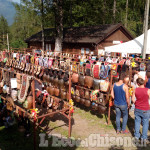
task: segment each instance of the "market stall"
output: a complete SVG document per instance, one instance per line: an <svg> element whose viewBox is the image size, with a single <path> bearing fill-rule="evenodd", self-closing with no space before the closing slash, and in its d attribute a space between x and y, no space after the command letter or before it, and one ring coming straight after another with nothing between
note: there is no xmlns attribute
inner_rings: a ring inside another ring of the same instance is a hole
<svg viewBox="0 0 150 150"><path fill-rule="evenodd" d="M122 43L117 45L106 47L105 48L105 52L111 53L112 52L122 53L131 54L141 54L141 53L143 49L144 34L143 34L138 37L128 42ZM150 42L148 42L147 43L147 47L146 54L150 54ZM147 40L148 41L150 40L150 28L148 31L148 35Z"/></svg>

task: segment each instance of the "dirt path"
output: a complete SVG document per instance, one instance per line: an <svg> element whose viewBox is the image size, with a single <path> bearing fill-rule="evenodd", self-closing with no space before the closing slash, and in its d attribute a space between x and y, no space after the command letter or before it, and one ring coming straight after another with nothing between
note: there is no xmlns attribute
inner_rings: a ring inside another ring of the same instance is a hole
<svg viewBox="0 0 150 150"><path fill-rule="evenodd" d="M106 121L105 116L99 116L91 114L89 111L86 111L76 107L75 112L73 115L72 128L72 137L74 137L76 139L80 138L80 139L84 140L90 136L92 134L96 134L101 136L102 137L123 137L127 136L129 137L133 137L133 130L131 135L131 133L126 135L120 134L116 134L115 127L115 114L111 113L112 116L110 125L106 125ZM59 133L65 136L69 135L68 134L68 131L67 120L64 121L63 119L58 119L58 120L53 122L52 120L49 125L49 126L51 130L50 133L51 134ZM128 122L129 131L133 129L134 127L134 116L133 112L130 112L130 116ZM85 148L76 148L78 149L85 150L83 149L91 150L95 150L100 149L100 148L96 148L89 147ZM110 148L106 147L108 148L101 148L102 149L119 149L117 148ZM114 145L117 144L112 139L111 143ZM132 147L129 149L137 149L136 147ZM120 149L128 149L123 147ZM61 118L62 116L60 115L59 117ZM149 134L150 136L150 131Z"/></svg>

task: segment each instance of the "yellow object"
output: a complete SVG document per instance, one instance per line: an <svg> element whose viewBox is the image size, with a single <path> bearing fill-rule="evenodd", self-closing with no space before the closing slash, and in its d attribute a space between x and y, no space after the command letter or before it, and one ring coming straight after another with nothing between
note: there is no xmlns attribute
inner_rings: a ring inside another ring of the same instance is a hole
<svg viewBox="0 0 150 150"><path fill-rule="evenodd" d="M133 88L129 88L129 93L131 97L133 94Z"/></svg>
<svg viewBox="0 0 150 150"><path fill-rule="evenodd" d="M131 63L132 67L136 67L136 63L134 62Z"/></svg>
<svg viewBox="0 0 150 150"><path fill-rule="evenodd" d="M37 113L39 113L38 109L36 108L34 109L30 109L31 115L34 119L36 118L37 120Z"/></svg>
<svg viewBox="0 0 150 150"><path fill-rule="evenodd" d="M70 111L73 113L74 112L74 108L73 107L74 103L72 99L69 100Z"/></svg>

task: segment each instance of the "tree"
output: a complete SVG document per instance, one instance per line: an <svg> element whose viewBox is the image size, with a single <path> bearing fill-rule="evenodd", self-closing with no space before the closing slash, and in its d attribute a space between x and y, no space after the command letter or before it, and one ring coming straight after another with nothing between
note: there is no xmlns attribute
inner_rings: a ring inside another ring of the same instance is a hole
<svg viewBox="0 0 150 150"><path fill-rule="evenodd" d="M56 32L55 43L55 51L57 52L61 52L62 50L63 33L63 0L54 0L53 3L54 8L55 12L55 28Z"/></svg>
<svg viewBox="0 0 150 150"><path fill-rule="evenodd" d="M7 20L2 16L0 16L0 48L6 48L7 44L7 34L9 33L9 29Z"/></svg>

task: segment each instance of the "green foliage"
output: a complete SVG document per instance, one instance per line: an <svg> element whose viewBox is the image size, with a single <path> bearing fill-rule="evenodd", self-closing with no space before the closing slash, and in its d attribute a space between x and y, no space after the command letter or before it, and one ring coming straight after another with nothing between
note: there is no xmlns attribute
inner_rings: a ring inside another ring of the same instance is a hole
<svg viewBox="0 0 150 150"><path fill-rule="evenodd" d="M7 34L9 33L9 29L7 21L3 16L0 16L0 49L6 48L7 46Z"/></svg>
<svg viewBox="0 0 150 150"><path fill-rule="evenodd" d="M10 43L10 47L15 48L27 48L27 42L26 44L23 40L19 39L15 41L13 41Z"/></svg>
<svg viewBox="0 0 150 150"><path fill-rule="evenodd" d="M142 34L143 28L144 16L145 4L145 0L141 1L142 0L128 0L128 11L126 15L126 0L116 0L116 9L115 13L116 19L113 18L114 0L63 0L63 27L70 27L87 26L103 24L121 23L125 26L125 19L127 14L127 28L135 37ZM58 0L43 0L43 12L42 9L41 0L21 0L21 4L13 3L16 10L16 14L15 19L13 24L9 29L6 19L2 16L0 20L0 35L2 36L4 32L4 34L9 33L9 37L11 46L16 47L20 47L24 46L23 41L32 35L40 31L43 23L45 28L56 27L60 23L57 21L58 13L55 5ZM5 42L0 40L2 42L4 42L3 45L6 45L6 40ZM9 32L10 29L10 34Z"/></svg>

